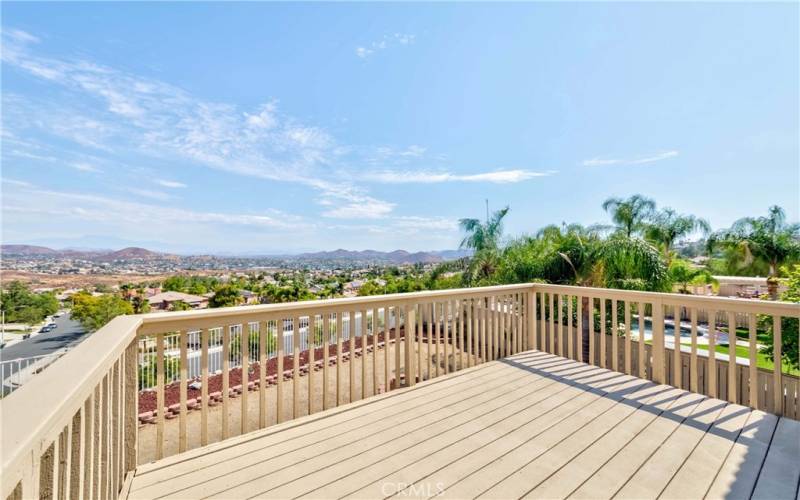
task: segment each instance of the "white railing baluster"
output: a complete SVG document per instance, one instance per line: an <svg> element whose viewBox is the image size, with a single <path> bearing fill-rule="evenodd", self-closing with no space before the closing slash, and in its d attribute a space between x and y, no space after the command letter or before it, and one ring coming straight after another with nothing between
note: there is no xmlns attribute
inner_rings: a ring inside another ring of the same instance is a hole
<svg viewBox="0 0 800 500"><path fill-rule="evenodd" d="M603 297L599 297L600 325L599 350L600 360L600 366L603 368L608 368L607 357L606 321L606 299Z"/></svg>
<svg viewBox="0 0 800 500"><path fill-rule="evenodd" d="M323 378L322 387L323 385L322 400L323 410L326 410L330 407L328 394L329 390L329 359L330 355L329 348L331 331L330 330L330 312L322 314L323 355L322 360Z"/></svg>
<svg viewBox="0 0 800 500"><path fill-rule="evenodd" d="M681 389L683 384L682 377L682 363L681 340L681 331L680 306L674 306L673 331L673 372L672 385Z"/></svg>
<svg viewBox="0 0 800 500"><path fill-rule="evenodd" d="M336 316L336 360L337 358L336 367L336 391L335 406L339 406L341 403L343 378L342 374L343 354L342 356L343 344L343 314L341 311L337 311Z"/></svg>
<svg viewBox="0 0 800 500"><path fill-rule="evenodd" d="M584 327L583 310L583 297L579 295L576 297L577 313L576 311L577 327L577 338L579 339L577 343L577 358L579 362L587 362L584 360L583 331ZM592 335L590 335L591 340ZM535 297L535 293L533 296Z"/></svg>
<svg viewBox="0 0 800 500"><path fill-rule="evenodd" d="M268 411L266 394L267 378L268 340L271 336L270 321L266 320L258 323L258 353L259 375L259 428L265 428L267 425L267 411Z"/></svg>
<svg viewBox="0 0 800 500"><path fill-rule="evenodd" d="M624 302L624 317L625 339L624 351L625 373L632 376L632 347L631 324L631 305L630 301L626 300Z"/></svg>
<svg viewBox="0 0 800 500"><path fill-rule="evenodd" d="M201 408L201 445L205 446L209 443L208 432L209 385L209 346L211 331L209 328L205 328L200 331L201 353L201 400L200 404Z"/></svg>
<svg viewBox="0 0 800 500"><path fill-rule="evenodd" d="M645 324L645 315L646 311L644 302L638 302L637 308L638 316L638 365L637 376L646 380L647 376L646 365L647 367Z"/></svg>
<svg viewBox="0 0 800 500"><path fill-rule="evenodd" d="M756 318L755 314L748 314L748 318L749 342L748 346L749 360L749 405L753 408L759 408L758 395L759 390L757 360L757 333Z"/></svg>
<svg viewBox="0 0 800 500"><path fill-rule="evenodd" d="M774 413L777 415L783 415L784 409L784 394L782 370L782 323L780 315L775 314L773 317L773 375L772 379L773 387Z"/></svg>
<svg viewBox="0 0 800 500"><path fill-rule="evenodd" d="M664 305L657 300L652 303L653 308L652 321L652 349L653 353L652 360L652 367L653 379L656 383L663 384L667 384L666 377L665 342L665 330Z"/></svg>
<svg viewBox="0 0 800 500"><path fill-rule="evenodd" d="M250 323L244 320L241 325L240 341L241 369L240 421L240 433L244 434L248 432L249 415L248 398L249 391L248 386L249 386L250 344Z"/></svg>
<svg viewBox="0 0 800 500"><path fill-rule="evenodd" d="M232 325L224 325L222 328L222 357L221 361L222 369L222 425L221 434L224 441L229 435L229 394L230 350Z"/></svg>
<svg viewBox="0 0 800 500"><path fill-rule="evenodd" d="M180 339L180 380L179 384L180 400L179 429L179 452L183 452L187 450L187 422L188 418L187 413L187 401L188 367L187 347L188 341L188 332L184 330L179 331Z"/></svg>
<svg viewBox="0 0 800 500"><path fill-rule="evenodd" d="M349 400L350 404L356 400L356 389L355 382L356 378L355 369L355 351L356 347L355 342L355 325L356 323L354 311L348 311L348 325L347 332L348 330L349 358Z"/></svg>
<svg viewBox="0 0 800 500"><path fill-rule="evenodd" d="M293 357L292 380L292 418L295 419L300 416L300 386L299 382L300 372L300 345L301 340L300 321L300 315L295 315L292 320L292 353Z"/></svg>
<svg viewBox="0 0 800 500"><path fill-rule="evenodd" d="M314 413L314 406L313 402L314 398L314 384L316 337L316 328L317 326L315 313L308 316L307 335L307 343L306 347L308 354L308 360L307 364L308 368L307 381L307 414L310 415Z"/></svg>
<svg viewBox="0 0 800 500"><path fill-rule="evenodd" d="M619 312L619 308L617 303L617 299L612 299L611 302L611 369L618 372L619 370L619 321L617 320Z"/></svg>
<svg viewBox="0 0 800 500"><path fill-rule="evenodd" d="M717 334L716 323L717 311L713 310L707 311L708 317L708 352L706 376L706 386L707 394L714 398L718 397L717 378L716 355L716 346Z"/></svg>
<svg viewBox="0 0 800 500"><path fill-rule="evenodd" d="M728 310L728 342L729 346L728 351L728 382L727 380L728 401L735 404L739 403L738 396L737 380L738 378L737 356L736 313Z"/></svg>
<svg viewBox="0 0 800 500"><path fill-rule="evenodd" d="M690 366L690 390L693 392L699 392L698 353L697 355L698 347L697 331L698 319L698 312L696 308L691 308L690 314L691 316L691 343Z"/></svg>
<svg viewBox="0 0 800 500"><path fill-rule="evenodd" d="M164 437L165 405L164 387L165 381L164 338L164 334L157 334L156 339L157 354L156 375L157 406L156 409L157 414L156 455L157 460L164 457Z"/></svg>

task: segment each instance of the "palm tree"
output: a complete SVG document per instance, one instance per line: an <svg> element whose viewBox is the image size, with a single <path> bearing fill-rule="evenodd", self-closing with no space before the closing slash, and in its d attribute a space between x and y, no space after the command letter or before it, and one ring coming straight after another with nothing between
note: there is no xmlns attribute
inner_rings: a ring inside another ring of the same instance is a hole
<svg viewBox="0 0 800 500"><path fill-rule="evenodd" d="M484 224L478 219L465 218L459 220L459 225L467 234L460 244L460 248L472 249L477 253L489 249L497 249L502 232L502 221L509 211L509 207L507 206L502 209L495 212L489 217L487 212L487 219Z"/></svg>
<svg viewBox="0 0 800 500"><path fill-rule="evenodd" d="M545 259L543 275L549 282L600 287L657 291L666 290L668 283L667 267L658 250L649 243L639 238L630 238L620 234L612 236L604 240L595 231L577 226L565 226L563 231L555 231L551 228L547 233L554 243L551 253ZM590 327L592 323L589 316L589 298L583 296L582 303L583 318L582 343L584 359L588 359Z"/></svg>
<svg viewBox="0 0 800 500"><path fill-rule="evenodd" d="M754 218L748 217L740 219L733 224L730 229L722 231L712 237L712 245L717 243L732 251L732 255L741 259L745 266L757 259L766 262L769 268L768 290L771 298L777 299L777 276L780 266L790 260L800 257L800 224L787 224L784 210L778 206L772 206L769 210L767 216Z"/></svg>
<svg viewBox="0 0 800 500"><path fill-rule="evenodd" d="M697 231L701 232L705 235L709 234L711 230L709 223L704 219L688 214L679 214L674 210L670 208L666 208L653 216L645 231L648 238L662 245L665 259L668 265L672 261L671 251L674 244L678 239L688 236Z"/></svg>
<svg viewBox="0 0 800 500"><path fill-rule="evenodd" d="M655 209L656 205L654 200L638 194L635 194L626 199L617 198L615 197L609 198L603 202L602 208L611 215L612 219L618 226L618 230L624 233L629 238L635 233L641 231L644 227L645 222Z"/></svg>
<svg viewBox="0 0 800 500"><path fill-rule="evenodd" d="M470 265L465 276L467 283L479 286L495 284L491 281L500 265L500 254L494 249L488 249L484 249L476 253L470 261Z"/></svg>

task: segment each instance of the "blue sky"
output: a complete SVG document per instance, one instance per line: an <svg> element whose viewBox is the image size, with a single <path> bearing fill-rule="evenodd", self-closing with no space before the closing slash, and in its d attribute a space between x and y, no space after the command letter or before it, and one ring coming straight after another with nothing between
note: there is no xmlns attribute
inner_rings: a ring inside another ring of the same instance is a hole
<svg viewBox="0 0 800 500"><path fill-rule="evenodd" d="M3 243L117 247L133 244L174 252L288 252L339 248L425 250L457 247L459 217L483 217L485 198L493 209L511 205L505 231L513 237L550 223L607 221L600 205L606 197L643 193L664 206L705 217L720 228L743 216L763 214L771 203L783 205L793 221L800 216L799 4L630 3L516 4L197 4L2 3L2 189Z"/></svg>

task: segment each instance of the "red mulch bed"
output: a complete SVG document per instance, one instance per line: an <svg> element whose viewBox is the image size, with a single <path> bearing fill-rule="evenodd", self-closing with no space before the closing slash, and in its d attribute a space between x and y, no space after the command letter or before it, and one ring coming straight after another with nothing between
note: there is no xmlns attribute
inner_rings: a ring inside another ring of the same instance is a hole
<svg viewBox="0 0 800 500"><path fill-rule="evenodd" d="M153 390L139 391L139 414L154 411L157 407L157 392ZM180 402L180 382L174 382L164 387L165 406L167 407ZM208 374L208 393L222 392L222 374ZM242 382L242 368L234 368L229 371L229 387L239 386ZM277 372L278 357L273 357L267 361L267 369L266 376L274 376ZM258 381L260 377L259 372L259 362L251 363L248 381ZM201 389L187 388L187 399L201 399ZM293 369L294 355L286 355L284 359L284 371ZM300 366L307 365L309 357L309 350L299 352ZM323 347L315 348L314 357L316 361L323 358ZM349 341L345 340L342 345L342 353L349 353ZM336 345L329 345L329 356L336 356ZM362 337L355 337L355 348L360 350ZM385 334L380 332L377 336L379 343L384 341ZM367 345L372 346L374 341L372 336L367 336ZM393 328L389 332L390 338L396 339ZM199 378L189 379L188 383L201 380ZM401 327L401 338L404 333Z"/></svg>

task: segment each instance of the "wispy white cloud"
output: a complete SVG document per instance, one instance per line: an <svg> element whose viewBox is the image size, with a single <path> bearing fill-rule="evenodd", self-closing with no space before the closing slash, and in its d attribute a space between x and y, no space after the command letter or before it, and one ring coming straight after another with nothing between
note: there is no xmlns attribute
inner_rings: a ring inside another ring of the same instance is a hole
<svg viewBox="0 0 800 500"><path fill-rule="evenodd" d="M134 188L128 188L127 191L133 194L143 197L157 200L162 201L167 201L172 197L168 194L160 191L146 189Z"/></svg>
<svg viewBox="0 0 800 500"><path fill-rule="evenodd" d="M408 229L419 230L454 231L458 230L458 220L438 216L430 217L408 216L402 216L400 217L395 217L391 226Z"/></svg>
<svg viewBox="0 0 800 500"><path fill-rule="evenodd" d="M375 182L396 184L405 183L423 183L466 182L482 182L502 184L522 182L531 179L553 175L555 171L538 172L518 169L502 170L472 174L457 174L450 172L406 171L383 171L367 173L364 178Z"/></svg>
<svg viewBox="0 0 800 500"><path fill-rule="evenodd" d="M31 48L31 41L24 37L12 37L4 35L3 62L33 75L59 85L83 97L97 100L104 105L104 112L95 112L90 116L80 110L65 108L63 101L27 103L22 98L6 104L12 126L35 127L83 146L110 152L125 148L167 160L184 159L216 170L269 180L304 184L320 191L322 199L331 201L339 210L331 210L325 215L339 217L384 214L395 206L369 196L349 181L331 178L332 167L346 150L323 128L303 123L280 113L274 99L249 112L231 104L210 102L195 98L182 89L154 79L142 77L84 60L55 59L41 56ZM410 38L394 37L396 43L409 43ZM364 211L362 206L371 206L375 211ZM417 154L418 150L410 149L406 153Z"/></svg>
<svg viewBox="0 0 800 500"><path fill-rule="evenodd" d="M39 43L41 39L23 30L17 29L13 29L4 30L4 33L12 39L22 43Z"/></svg>
<svg viewBox="0 0 800 500"><path fill-rule="evenodd" d="M679 152L674 150L672 150L653 155L648 157L636 159L631 162L633 164L642 164L655 162L671 158L678 156Z"/></svg>
<svg viewBox="0 0 800 500"><path fill-rule="evenodd" d="M258 226L287 229L304 227L309 225L304 218L273 210L260 213L228 213L205 211L199 211L125 200L98 195L40 188L27 183L3 179L3 184L12 183L20 189L4 196L3 210L26 213L49 212L67 217L85 220L115 222L118 226L121 234L134 229L137 225L144 224L150 227L158 225L167 228L189 223ZM160 198L157 192L133 189L128 190L138 195L153 198Z"/></svg>
<svg viewBox="0 0 800 500"><path fill-rule="evenodd" d="M261 129L270 129L275 127L278 123L276 102L275 101L262 105L260 110L256 114L243 113L249 126Z"/></svg>
<svg viewBox="0 0 800 500"><path fill-rule="evenodd" d="M334 224L325 226L334 231L343 231L364 232L383 235L395 235L410 236L423 233L428 237L450 241L459 230L457 220L439 216L426 217L412 216L395 216L382 219L383 224L372 224L368 223L356 224Z"/></svg>
<svg viewBox="0 0 800 500"><path fill-rule="evenodd" d="M188 186L185 184L177 181L173 181L164 179L155 179L155 183L161 186L169 188L185 188Z"/></svg>
<svg viewBox="0 0 800 500"><path fill-rule="evenodd" d="M363 59L369 57L374 51L374 50L359 46L355 50L356 55L361 58Z"/></svg>
<svg viewBox="0 0 800 500"><path fill-rule="evenodd" d="M642 157L621 159L619 158L594 158L582 161L582 166L595 167L617 165L634 165L651 163L673 158L679 155L679 152L675 150L670 150Z"/></svg>
<svg viewBox="0 0 800 500"><path fill-rule="evenodd" d="M395 33L391 35L385 35L380 39L367 44L363 46L356 47L355 52L356 56L363 59L367 59L378 52L391 47L402 46L408 45L414 43L416 37L414 34L402 33Z"/></svg>
<svg viewBox="0 0 800 500"><path fill-rule="evenodd" d="M89 163L85 162L72 162L67 165L74 169L83 172L98 173L102 171L95 166Z"/></svg>
<svg viewBox="0 0 800 500"><path fill-rule="evenodd" d="M401 149L397 149L386 146L376 148L375 152L375 156L380 159L397 158L421 158L426 153L427 148L417 145L412 144L405 148Z"/></svg>
<svg viewBox="0 0 800 500"><path fill-rule="evenodd" d="M33 187L33 185L27 181L23 181L14 179L6 178L2 178L2 183L5 184L12 186L19 187L24 187L28 188Z"/></svg>
<svg viewBox="0 0 800 500"><path fill-rule="evenodd" d="M338 204L334 208L324 211L323 215L330 218L353 219L380 219L386 217L394 208L396 204L372 198L367 198L357 202Z"/></svg>

